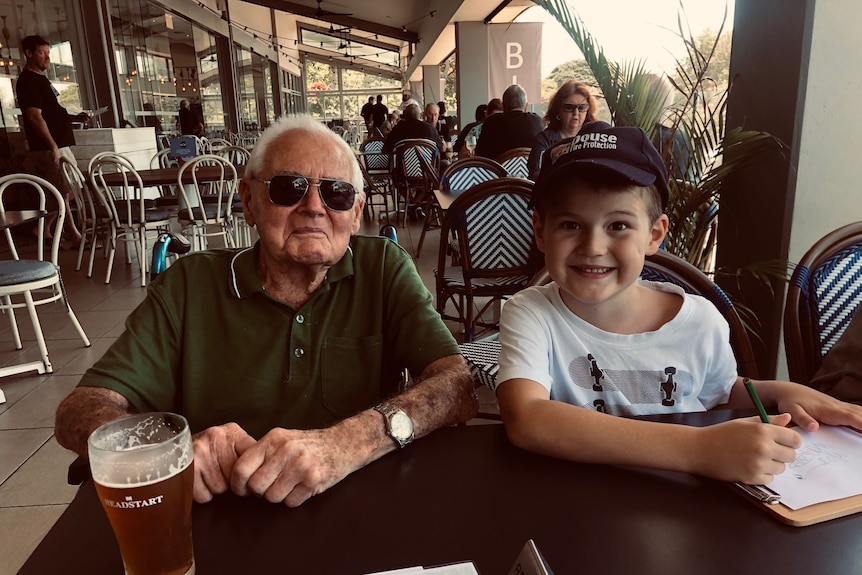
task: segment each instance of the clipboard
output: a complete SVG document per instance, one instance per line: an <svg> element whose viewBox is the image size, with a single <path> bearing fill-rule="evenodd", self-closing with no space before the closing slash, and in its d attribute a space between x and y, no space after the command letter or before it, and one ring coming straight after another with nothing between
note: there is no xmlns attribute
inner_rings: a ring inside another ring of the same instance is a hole
<svg viewBox="0 0 862 575"><path fill-rule="evenodd" d="M779 502L772 504L760 501L742 490L734 487L734 490L747 500L784 523L796 527L803 527L854 514L862 511L862 494L842 499L815 504L794 511Z"/></svg>
<svg viewBox="0 0 862 575"><path fill-rule="evenodd" d="M809 505L795 510L781 503L779 494L766 486L737 484L730 484L735 487L735 490L752 503L758 506L784 523L796 527L802 527L823 522L853 514L862 511L862 494ZM859 430L850 427L845 427L861 434Z"/></svg>

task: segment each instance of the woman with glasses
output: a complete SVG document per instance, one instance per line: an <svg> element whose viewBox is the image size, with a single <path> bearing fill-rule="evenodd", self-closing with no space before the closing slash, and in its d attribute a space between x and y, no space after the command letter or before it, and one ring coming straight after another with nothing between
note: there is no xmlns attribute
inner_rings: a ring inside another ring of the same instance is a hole
<svg viewBox="0 0 862 575"><path fill-rule="evenodd" d="M584 123L596 120L597 104L587 85L573 80L569 80L563 83L551 99L544 119L547 124L547 128L538 134L528 160L528 171L534 181L541 167L542 154L555 143L563 139L577 135Z"/></svg>

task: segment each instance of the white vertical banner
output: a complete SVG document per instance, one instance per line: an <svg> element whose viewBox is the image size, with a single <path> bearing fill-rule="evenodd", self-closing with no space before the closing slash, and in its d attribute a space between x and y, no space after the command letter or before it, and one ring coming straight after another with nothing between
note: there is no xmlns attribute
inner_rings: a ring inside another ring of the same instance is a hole
<svg viewBox="0 0 862 575"><path fill-rule="evenodd" d="M541 61L542 23L515 23L511 24L490 24L488 32L489 64L489 89L491 98L500 98L507 87L513 84L520 84L527 93L528 103L539 103L541 99Z"/></svg>

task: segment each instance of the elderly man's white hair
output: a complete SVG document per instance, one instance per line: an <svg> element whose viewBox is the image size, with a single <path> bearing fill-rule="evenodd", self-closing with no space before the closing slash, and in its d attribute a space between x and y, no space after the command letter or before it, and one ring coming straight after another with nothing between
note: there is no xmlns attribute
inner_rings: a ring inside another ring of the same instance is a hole
<svg viewBox="0 0 862 575"><path fill-rule="evenodd" d="M245 169L244 177L259 177L269 146L287 133L295 131L308 132L322 136L328 139L347 156L350 162L351 170L349 181L356 189L361 197L365 197L362 173L354 152L346 141L321 122L306 114L291 114L283 117L266 129L255 144Z"/></svg>

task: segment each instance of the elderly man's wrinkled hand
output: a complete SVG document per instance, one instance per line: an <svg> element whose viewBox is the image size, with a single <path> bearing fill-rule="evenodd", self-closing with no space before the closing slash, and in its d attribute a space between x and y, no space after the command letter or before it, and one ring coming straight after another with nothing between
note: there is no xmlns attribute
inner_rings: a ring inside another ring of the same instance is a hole
<svg viewBox="0 0 862 575"><path fill-rule="evenodd" d="M211 500L214 495L226 492L230 484L230 480L235 464L241 453L254 444L256 440L235 423L230 423L219 426L209 428L193 436L193 444L195 459L195 475L193 493L194 500L199 503L205 503Z"/></svg>
<svg viewBox="0 0 862 575"><path fill-rule="evenodd" d="M341 436L337 428L306 430L292 430L277 428L267 433L261 440L244 451L234 467L231 479L231 489L239 495L255 494L271 502L282 502L291 507L298 506L311 497L320 493L337 483L354 470L352 463L351 442Z"/></svg>

